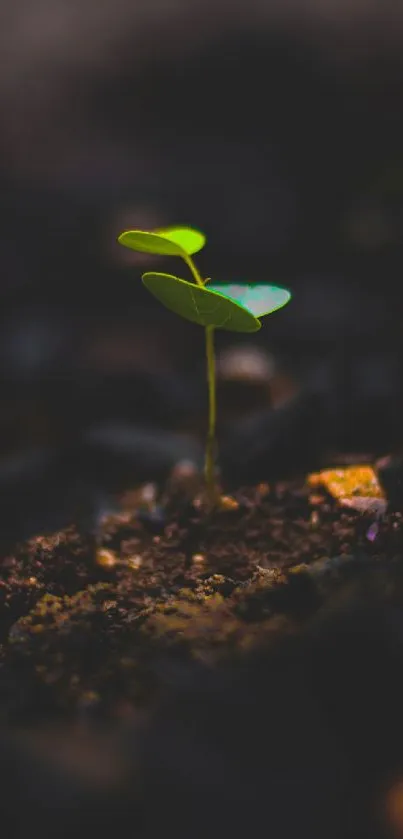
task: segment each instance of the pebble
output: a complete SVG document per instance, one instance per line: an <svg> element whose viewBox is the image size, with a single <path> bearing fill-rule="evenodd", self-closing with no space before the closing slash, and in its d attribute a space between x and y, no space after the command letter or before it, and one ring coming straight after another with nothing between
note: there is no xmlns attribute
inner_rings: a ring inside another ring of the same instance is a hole
<svg viewBox="0 0 403 839"><path fill-rule="evenodd" d="M141 556L139 555L134 555L127 560L127 566L133 570L138 570L141 566L143 561Z"/></svg>
<svg viewBox="0 0 403 839"><path fill-rule="evenodd" d="M230 511L239 509L239 504L236 499L230 496L220 496L220 502L219 506L222 511Z"/></svg>
<svg viewBox="0 0 403 839"><path fill-rule="evenodd" d="M313 473L308 476L308 484L312 487L323 487L336 499L341 503L347 503L351 507L355 503L366 503L358 500L364 498L378 501L384 499L384 494L378 480L375 472L370 465L355 465L342 468L324 470L318 473Z"/></svg>
<svg viewBox="0 0 403 839"><path fill-rule="evenodd" d="M107 570L110 570L115 567L117 560L116 555L111 551L107 549L99 549L96 554L96 561L97 565Z"/></svg>
<svg viewBox="0 0 403 839"><path fill-rule="evenodd" d="M313 511L311 515L310 520L311 525L314 529L318 527L320 523L320 519L319 514L317 511Z"/></svg>
<svg viewBox="0 0 403 839"><path fill-rule="evenodd" d="M379 531L379 526L377 522L373 522L370 526L367 531L366 534L367 539L372 542L377 538Z"/></svg>
<svg viewBox="0 0 403 839"><path fill-rule="evenodd" d="M343 498L340 503L344 506L362 513L371 513L377 516L381 516L385 514L387 507L387 500L382 498L364 497L357 496L355 497Z"/></svg>

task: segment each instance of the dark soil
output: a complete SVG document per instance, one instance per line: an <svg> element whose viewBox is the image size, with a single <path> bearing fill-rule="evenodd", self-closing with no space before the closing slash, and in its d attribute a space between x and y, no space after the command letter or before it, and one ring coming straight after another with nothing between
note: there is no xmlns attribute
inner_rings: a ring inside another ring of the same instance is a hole
<svg viewBox="0 0 403 839"><path fill-rule="evenodd" d="M259 830L262 818L268 818L268 835L281 839L293 839L296 835L348 837L385 837L385 789L403 775L403 516L396 508L381 517L343 509L320 488L311 489L303 480L293 484L262 485L240 491L218 512L207 515L198 503L173 494L156 506L133 493L119 512L104 516L95 535L79 532L74 526L49 536L39 536L21 544L2 560L0 706L3 730L26 732L0 747L12 766L3 794L14 816L23 778L29 778L28 815L20 814L15 836L25 835L26 819L39 819L43 836L53 835L54 824L45 820L50 798L69 817L57 835L105 835L129 812L136 815L138 836L153 839L172 824L179 839L191 836L240 837ZM104 733L123 729L125 745L105 746ZM57 734L43 734L53 720ZM83 730L92 742L83 745ZM42 732L31 746L34 730Z"/></svg>
<svg viewBox="0 0 403 839"><path fill-rule="evenodd" d="M373 516L342 510L334 500L303 485L278 485L272 490L266 485L240 492L227 509L208 516L195 505L176 505L176 509L133 509L105 516L96 535L78 533L74 526L49 536L38 536L18 546L15 552L3 558L0 584L1 610L1 713L4 721L28 722L52 714L75 715L85 709L99 715L114 715L123 702L142 707L157 699L179 670L200 662L212 668L224 660L235 659L257 645L288 633L298 633L302 625L314 616L340 583L362 576L365 568L380 574L386 562L399 578L403 543L403 520L400 512L390 513L377 523Z"/></svg>

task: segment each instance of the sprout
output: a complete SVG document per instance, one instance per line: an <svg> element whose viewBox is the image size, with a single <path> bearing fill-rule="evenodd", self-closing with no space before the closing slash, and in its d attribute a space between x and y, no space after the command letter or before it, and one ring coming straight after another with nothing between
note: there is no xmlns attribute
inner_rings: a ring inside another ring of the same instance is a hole
<svg viewBox="0 0 403 839"><path fill-rule="evenodd" d="M205 475L207 494L211 507L217 502L218 494L215 481L216 427L216 386L214 340L214 329L221 329L238 332L257 332L261 327L260 317L269 314L282 307L290 300L291 293L286 289L266 284L245 285L237 284L216 284L202 278L191 256L202 249L206 241L204 234L197 230L186 226L174 226L150 231L131 230L123 232L118 239L119 243L134 250L147 253L182 257L191 272L194 281L185 280L173 275L157 272L147 272L142 277L143 283L150 292L169 309L182 317L204 327L206 338L207 375L209 396L209 418L205 462Z"/></svg>

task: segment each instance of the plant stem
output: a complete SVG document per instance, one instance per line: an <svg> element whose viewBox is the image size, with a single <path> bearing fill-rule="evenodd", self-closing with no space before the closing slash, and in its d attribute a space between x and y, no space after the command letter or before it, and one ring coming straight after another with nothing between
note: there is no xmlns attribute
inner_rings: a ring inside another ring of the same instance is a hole
<svg viewBox="0 0 403 839"><path fill-rule="evenodd" d="M215 480L215 453L216 441L215 437L216 431L216 389L215 366L214 341L214 327L210 326L205 328L206 338L207 379L208 382L209 402L209 416L205 460L205 475L207 494L209 501L213 506L217 495Z"/></svg>
<svg viewBox="0 0 403 839"><path fill-rule="evenodd" d="M186 254L184 258L196 282L199 286L204 287L204 282L194 262L190 256Z"/></svg>
<svg viewBox="0 0 403 839"><path fill-rule="evenodd" d="M215 479L216 432L216 383L215 364L214 341L214 326L205 326L206 344L207 376L209 400L209 415L205 457L205 477L207 497L209 504L213 508L217 501L218 494ZM204 287L206 281L203 280L190 255L186 255L184 258L198 286Z"/></svg>

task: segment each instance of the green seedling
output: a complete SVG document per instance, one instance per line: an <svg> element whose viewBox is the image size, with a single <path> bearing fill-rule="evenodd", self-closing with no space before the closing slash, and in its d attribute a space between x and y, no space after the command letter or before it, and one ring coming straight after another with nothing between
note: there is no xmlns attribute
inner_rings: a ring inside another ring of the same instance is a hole
<svg viewBox="0 0 403 839"><path fill-rule="evenodd" d="M119 243L133 250L146 253L180 257L185 261L192 275L192 282L173 275L157 272L148 272L142 275L143 283L150 292L169 309L182 317L205 327L207 375L209 398L209 417L205 459L205 476L207 496L210 506L214 506L219 500L215 477L216 437L216 386L214 340L214 329L221 329L238 332L257 332L261 327L260 318L282 307L290 300L291 294L287 289L261 283L253 285L237 284L215 284L200 275L192 256L204 247L207 238L200 231L184 226L174 226L150 231L131 230L123 232L118 238Z"/></svg>

